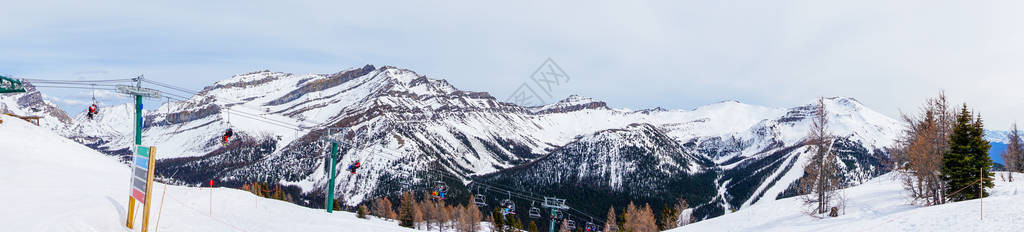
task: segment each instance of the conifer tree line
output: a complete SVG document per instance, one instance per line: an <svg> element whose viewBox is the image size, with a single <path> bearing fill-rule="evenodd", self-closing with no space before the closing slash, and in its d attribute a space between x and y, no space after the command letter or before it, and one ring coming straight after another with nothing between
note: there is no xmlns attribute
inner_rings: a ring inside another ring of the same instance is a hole
<svg viewBox="0 0 1024 232"><path fill-rule="evenodd" d="M267 198L290 202L294 202L294 197L284 191L280 185L275 185L271 186L270 184L257 182L252 183L243 185L243 190L247 191L257 196Z"/></svg>
<svg viewBox="0 0 1024 232"><path fill-rule="evenodd" d="M629 232L652 232L672 229L689 224L693 220L692 215L692 210L685 199L680 198L678 203L671 207L667 206L662 210L660 216L656 216L649 204L644 204L643 208L631 202L621 210L622 214L617 214L614 207L609 208L603 228L602 232L612 232L616 231Z"/></svg>
<svg viewBox="0 0 1024 232"><path fill-rule="evenodd" d="M385 220L398 222L399 226L429 231L447 231L470 232L486 231L503 232L516 232L521 231L536 232L540 231L536 221L531 220L525 221L519 217L502 215L500 209L496 208L487 213L482 213L471 195L467 204L450 205L444 201L435 201L428 193L418 198L411 192L405 192L398 198L399 204L393 204L390 198L384 197L360 205L356 208L357 218L365 218L369 215ZM689 224L694 220L692 214L693 210L685 199L680 198L674 206L665 206L660 215L656 215L650 205L645 203L642 207L632 202L620 210L622 214L617 214L614 207L610 208L602 231L649 232L668 230ZM555 226L560 231L573 232L569 228L566 220L562 220ZM585 232L584 226L577 225L575 231ZM489 228L484 228L480 222L489 222Z"/></svg>
<svg viewBox="0 0 1024 232"><path fill-rule="evenodd" d="M991 168L993 163L989 157L988 151L991 145L984 138L984 125L981 116L970 110L966 103L957 111L950 108L944 92L935 97L928 99L917 114L903 114L902 119L907 126L895 149L891 150L894 166L899 172L899 177L905 190L909 192L915 203L925 205L937 205L952 201L976 199L987 195L985 188L993 188ZM1015 158L1019 149L1015 149L1007 156Z"/></svg>
<svg viewBox="0 0 1024 232"><path fill-rule="evenodd" d="M443 201L436 201L427 193L417 199L412 192L405 192L400 197L396 213L395 206L386 196L372 201L371 206L359 205L359 211L368 211L370 215L386 220L397 221L400 226L430 231L447 231L470 232L481 231L481 223L483 216L471 197L468 204L462 205L449 205Z"/></svg>

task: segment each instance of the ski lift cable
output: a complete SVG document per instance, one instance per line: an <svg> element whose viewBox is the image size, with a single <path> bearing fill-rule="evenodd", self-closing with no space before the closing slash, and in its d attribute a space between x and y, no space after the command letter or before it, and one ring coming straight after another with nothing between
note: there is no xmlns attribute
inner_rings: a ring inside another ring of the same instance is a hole
<svg viewBox="0 0 1024 232"><path fill-rule="evenodd" d="M48 79L26 78L19 78L23 80L30 82L36 82L43 83L41 82L60 83L94 83L117 82L131 82L132 80L131 78L123 79L114 79L92 80L70 80Z"/></svg>
<svg viewBox="0 0 1024 232"><path fill-rule="evenodd" d="M294 130L298 131L302 131L305 129L296 125L285 122L264 117L264 116L252 114L235 110L228 108L222 108L226 111L230 113L232 112L238 115L260 121L265 122L272 123L276 125L285 127ZM187 101L187 100L178 95L172 94L167 95L174 97L175 100L183 101Z"/></svg>
<svg viewBox="0 0 1024 232"><path fill-rule="evenodd" d="M484 183L476 182L471 182L470 185L484 186L483 192L492 191L490 192L500 193L504 192L509 193L515 198L532 201L538 201L542 202L545 200L531 195L526 195L520 192L522 191L512 191L493 185ZM575 213L583 215L590 218L598 218L593 216L579 210L574 207L569 207L570 210L575 212ZM507 187L509 186L499 185L502 186ZM445 173L439 173L442 174L447 174ZM446 175L451 175L450 173Z"/></svg>
<svg viewBox="0 0 1024 232"><path fill-rule="evenodd" d="M166 88L176 90L181 92L188 93L194 95L198 95L200 92L177 86L169 84L151 80L147 79L143 79L143 82L145 82L156 85ZM240 99L223 99L227 101L240 102ZM317 125L325 124L324 122L311 121ZM248 106L242 105L244 107L258 111L260 110ZM297 127L301 128L301 125L294 125ZM220 98L215 96L216 99L222 99ZM237 113L241 113L242 112L234 111Z"/></svg>
<svg viewBox="0 0 1024 232"><path fill-rule="evenodd" d="M245 114L239 114L240 116L254 120L267 123L273 125L285 128L300 131L303 129L294 126L292 125L286 124L273 120L269 120L261 119L261 117L257 116L252 116ZM176 100L185 101L182 99L174 99ZM228 111L232 111L234 110L230 110ZM237 111L234 112L238 113Z"/></svg>
<svg viewBox="0 0 1024 232"><path fill-rule="evenodd" d="M99 86L113 87L117 86L114 84L108 84L88 83L70 83L50 82L27 82L34 85L40 84L38 85L52 85L73 86Z"/></svg>
<svg viewBox="0 0 1024 232"><path fill-rule="evenodd" d="M88 87L84 87L64 86L60 86L40 85L33 85L33 87L38 88L50 88L69 89L75 89L88 90L92 90L93 88ZM106 90L115 91L115 89L108 89L102 88L98 88L96 89L102 90Z"/></svg>
<svg viewBox="0 0 1024 232"><path fill-rule="evenodd" d="M484 187L484 192L490 191L497 193L507 193L515 198L532 201L543 201L543 199L534 196L521 193L519 193L523 191L515 190L511 190L504 188L498 187L494 185L486 184L474 181L469 184L470 186L474 185L478 187ZM453 174L432 170L427 170L427 172L431 172L439 175L443 178L447 178L453 180L462 181L461 177L454 176ZM507 185L502 187L508 187Z"/></svg>

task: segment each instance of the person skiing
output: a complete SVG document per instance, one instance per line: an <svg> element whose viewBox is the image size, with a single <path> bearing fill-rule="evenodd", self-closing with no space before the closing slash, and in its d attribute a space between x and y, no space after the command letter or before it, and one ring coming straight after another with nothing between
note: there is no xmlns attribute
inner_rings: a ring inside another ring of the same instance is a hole
<svg viewBox="0 0 1024 232"><path fill-rule="evenodd" d="M347 170L353 174L356 174L356 170L361 167L361 165L359 161L355 161L348 166Z"/></svg>
<svg viewBox="0 0 1024 232"><path fill-rule="evenodd" d="M95 114L97 114L97 106L96 104L92 104L88 109L87 117L91 120L93 119Z"/></svg>
<svg viewBox="0 0 1024 232"><path fill-rule="evenodd" d="M224 132L222 144L226 145L228 142L229 138L233 136L233 130L230 128L228 128L225 133Z"/></svg>

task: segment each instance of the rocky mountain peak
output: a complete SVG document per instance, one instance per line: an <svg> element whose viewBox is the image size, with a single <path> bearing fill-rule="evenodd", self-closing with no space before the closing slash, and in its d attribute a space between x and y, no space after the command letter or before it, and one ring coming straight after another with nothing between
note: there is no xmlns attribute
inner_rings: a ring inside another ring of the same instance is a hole
<svg viewBox="0 0 1024 232"><path fill-rule="evenodd" d="M576 95L571 95L566 98L554 103L537 107L531 107L532 111L539 114L558 113L563 113L588 109L610 109L605 102L596 100L592 98Z"/></svg>

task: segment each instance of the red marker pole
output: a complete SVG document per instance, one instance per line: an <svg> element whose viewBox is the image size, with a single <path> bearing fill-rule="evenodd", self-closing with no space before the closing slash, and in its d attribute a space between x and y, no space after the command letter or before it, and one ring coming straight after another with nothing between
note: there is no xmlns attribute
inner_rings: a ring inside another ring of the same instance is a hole
<svg viewBox="0 0 1024 232"><path fill-rule="evenodd" d="M210 209L209 207L210 212L210 216L212 216L212 208L213 196L213 192L214 180L210 180L209 184L210 186Z"/></svg>

